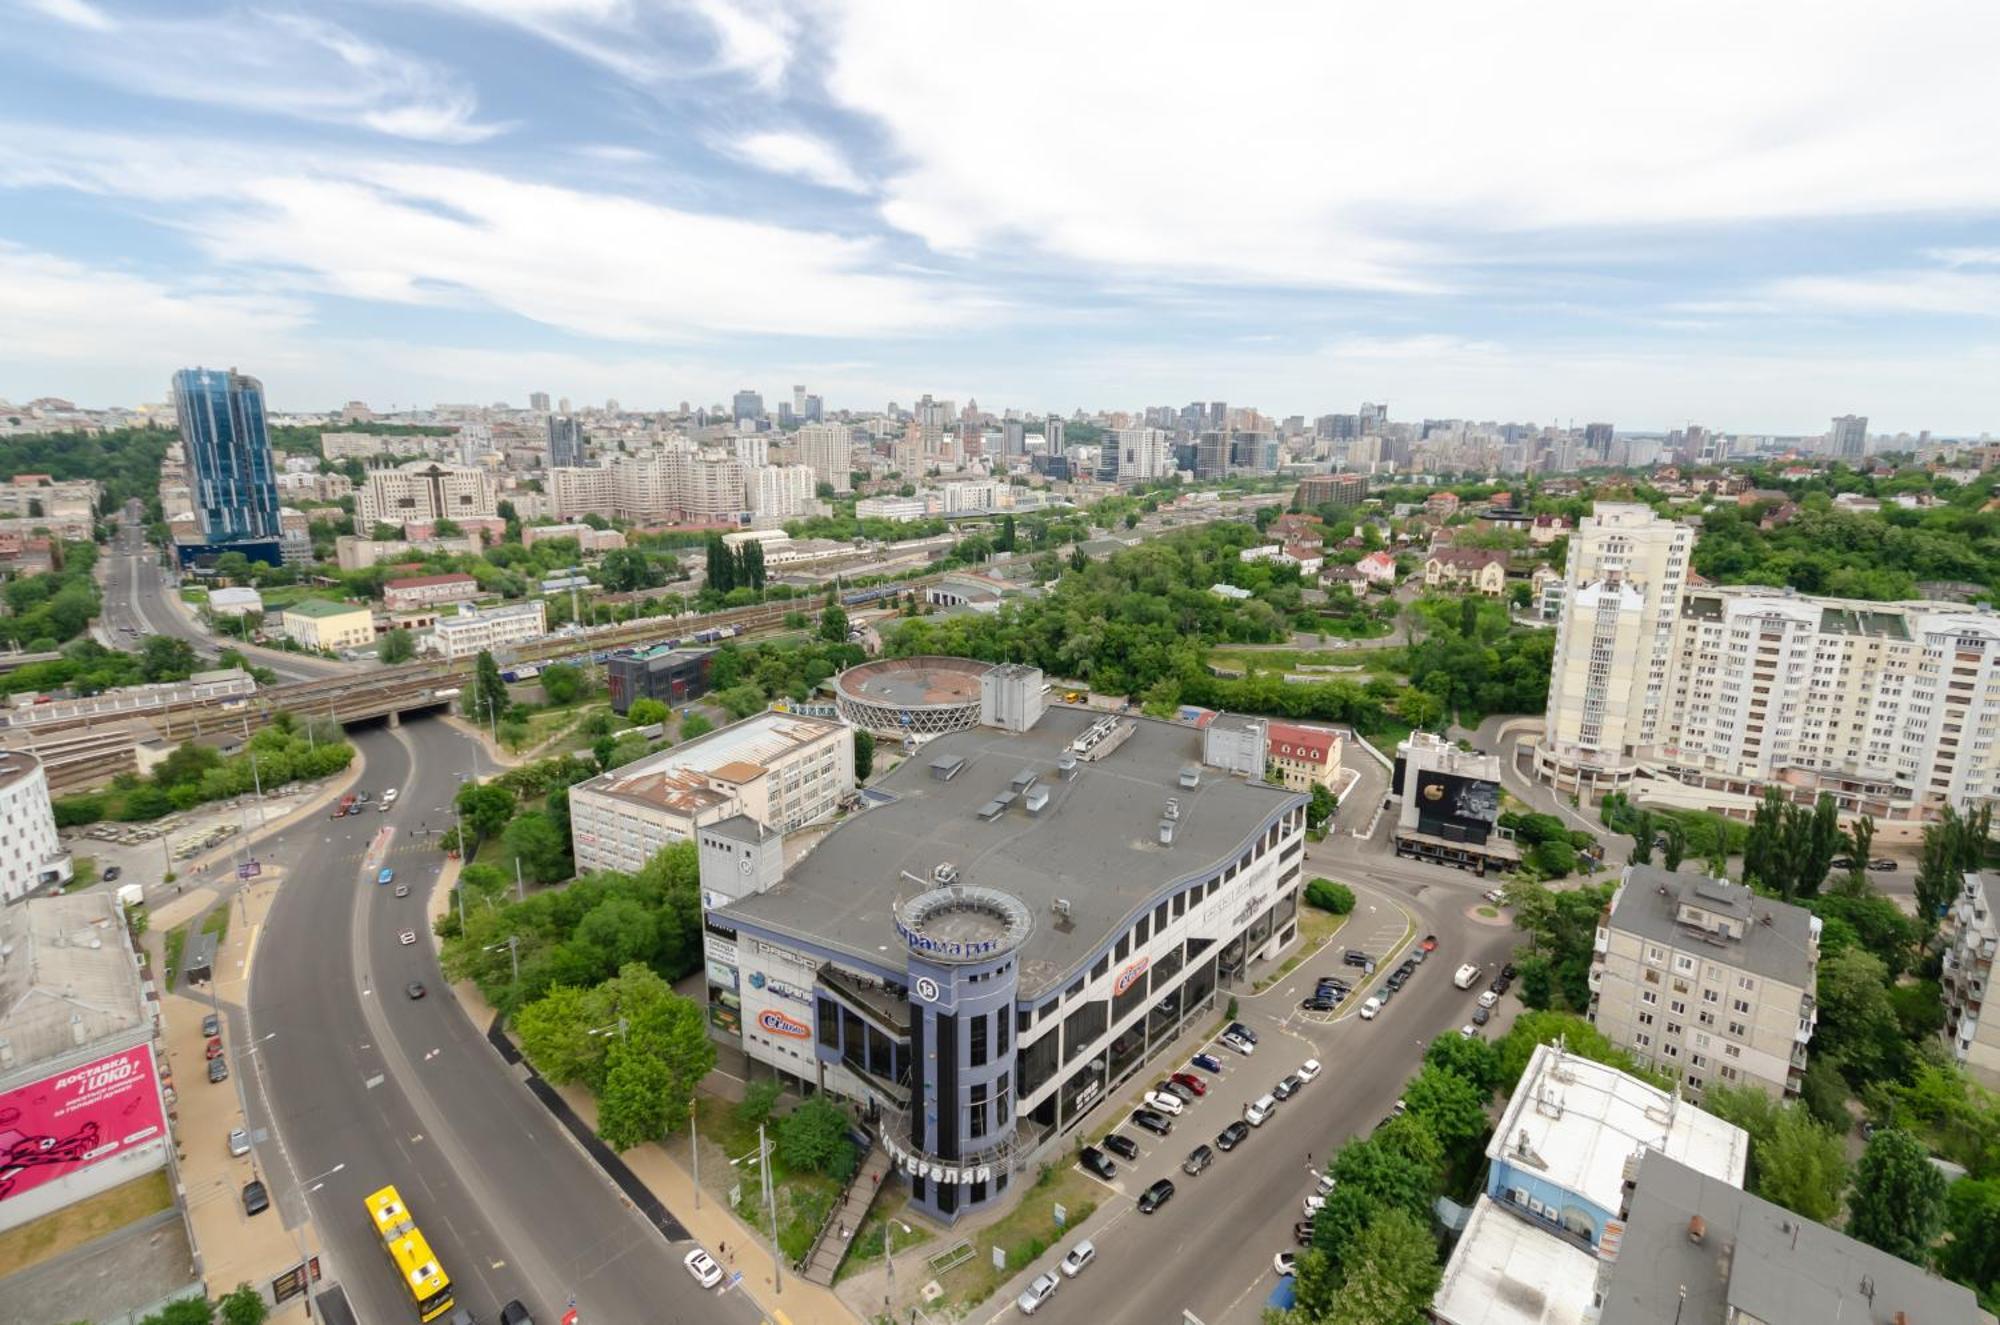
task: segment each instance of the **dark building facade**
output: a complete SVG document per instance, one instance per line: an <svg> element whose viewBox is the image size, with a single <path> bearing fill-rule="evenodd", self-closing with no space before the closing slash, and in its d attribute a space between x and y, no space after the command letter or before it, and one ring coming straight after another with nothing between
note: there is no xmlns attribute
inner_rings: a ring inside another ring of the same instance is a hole
<svg viewBox="0 0 2000 1325"><path fill-rule="evenodd" d="M236 373L194 368L175 373L171 390L189 470L198 539L176 547L182 565L235 550L254 560L280 565L282 535L272 453L266 424L263 388L257 379Z"/></svg>
<svg viewBox="0 0 2000 1325"><path fill-rule="evenodd" d="M675 651L648 657L613 657L606 662L607 686L613 711L621 715L627 712L634 701L643 698L656 699L672 707L707 693L709 687L710 651L689 652Z"/></svg>

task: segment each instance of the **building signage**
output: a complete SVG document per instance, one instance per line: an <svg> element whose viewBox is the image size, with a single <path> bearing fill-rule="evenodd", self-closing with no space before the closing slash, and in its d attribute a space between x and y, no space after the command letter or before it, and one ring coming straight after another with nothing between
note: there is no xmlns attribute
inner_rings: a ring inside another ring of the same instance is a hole
<svg viewBox="0 0 2000 1325"><path fill-rule="evenodd" d="M1080 1112L1088 1107L1098 1099L1102 1092L1102 1084L1098 1082L1091 1082L1077 1092L1071 1106L1073 1113Z"/></svg>
<svg viewBox="0 0 2000 1325"><path fill-rule="evenodd" d="M991 1164L957 1164L914 1152L892 1136L884 1134L883 1144L904 1174L941 1183L964 1186L975 1182L988 1183L992 1180L993 1169Z"/></svg>
<svg viewBox="0 0 2000 1325"><path fill-rule="evenodd" d="M140 1045L0 1094L0 1201L17 1196L99 1162L161 1140L165 1133L151 1045Z"/></svg>
<svg viewBox="0 0 2000 1325"><path fill-rule="evenodd" d="M761 1028L770 1033L796 1039L807 1039L812 1035L810 1027L774 1009L767 1009L757 1015L757 1023Z"/></svg>
<svg viewBox="0 0 2000 1325"><path fill-rule="evenodd" d="M898 918L895 923L898 933L913 950L950 959L972 959L997 953L1002 949L1002 939L991 939L968 942L937 939L920 933L906 925Z"/></svg>
<svg viewBox="0 0 2000 1325"><path fill-rule="evenodd" d="M765 991L776 996L809 1006L813 1003L813 995L808 991L787 983L770 979L764 972L753 972L748 979L752 989Z"/></svg>
<svg viewBox="0 0 2000 1325"><path fill-rule="evenodd" d="M704 935L705 950L708 957L732 966L739 964L738 949L736 943L711 935Z"/></svg>
<svg viewBox="0 0 2000 1325"><path fill-rule="evenodd" d="M937 981L930 977L924 976L917 979L914 987L918 1000L926 1002L937 1002L941 996L942 991Z"/></svg>
<svg viewBox="0 0 2000 1325"><path fill-rule="evenodd" d="M754 949L762 956L773 961L796 966L808 971L816 971L821 963L816 959L793 950L780 947L752 937L749 941Z"/></svg>
<svg viewBox="0 0 2000 1325"><path fill-rule="evenodd" d="M736 968L713 959L707 962L707 977L711 985L722 989L733 990L737 988L738 973Z"/></svg>
<svg viewBox="0 0 2000 1325"><path fill-rule="evenodd" d="M1267 898L1267 894L1257 893L1246 900L1234 919L1233 924L1235 928L1240 928L1247 924L1265 905Z"/></svg>
<svg viewBox="0 0 2000 1325"><path fill-rule="evenodd" d="M1113 992L1115 996L1121 996L1143 977L1150 965L1150 956L1142 956L1128 965L1119 972L1114 982Z"/></svg>

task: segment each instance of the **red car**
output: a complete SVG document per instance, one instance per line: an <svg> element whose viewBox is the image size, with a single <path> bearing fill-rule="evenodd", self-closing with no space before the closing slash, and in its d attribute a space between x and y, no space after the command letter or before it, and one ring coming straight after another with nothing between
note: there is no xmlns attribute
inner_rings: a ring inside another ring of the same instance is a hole
<svg viewBox="0 0 2000 1325"><path fill-rule="evenodd" d="M219 1036L208 1038L206 1049L206 1058L213 1060L222 1055L224 1051L222 1042Z"/></svg>
<svg viewBox="0 0 2000 1325"><path fill-rule="evenodd" d="M1423 939L1421 943L1422 950L1428 953L1436 950L1438 944L1437 937L1433 934L1427 934Z"/></svg>
<svg viewBox="0 0 2000 1325"><path fill-rule="evenodd" d="M1191 1091L1197 1096L1205 1095L1207 1088L1206 1083L1194 1074L1185 1072L1177 1072L1172 1075L1170 1079L1177 1084L1185 1087Z"/></svg>

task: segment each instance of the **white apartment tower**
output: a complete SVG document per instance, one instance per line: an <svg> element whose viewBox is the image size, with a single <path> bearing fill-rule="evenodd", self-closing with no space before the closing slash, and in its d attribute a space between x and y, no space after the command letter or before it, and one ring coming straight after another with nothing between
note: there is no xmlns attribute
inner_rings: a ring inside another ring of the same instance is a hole
<svg viewBox="0 0 2000 1325"><path fill-rule="evenodd" d="M1537 770L1561 789L1589 797L1627 786L1636 772L1639 756L1658 741L1668 692L1674 626L1695 540L1692 528L1658 517L1649 506L1635 503L1598 503L1570 540L1543 740L1536 750Z"/></svg>
<svg viewBox="0 0 2000 1325"><path fill-rule="evenodd" d="M839 424L811 423L797 429L794 440L800 463L810 468L816 475L816 481L828 483L838 494L851 492L852 445L849 427Z"/></svg>
<svg viewBox="0 0 2000 1325"><path fill-rule="evenodd" d="M1833 417L1828 438L1828 453L1836 458L1849 461L1858 461L1865 457L1867 448L1867 417L1850 415Z"/></svg>
<svg viewBox="0 0 2000 1325"><path fill-rule="evenodd" d="M817 480L816 471L805 465L765 466L750 470L748 488L749 506L756 524L763 526L777 525L789 520L802 518L814 512Z"/></svg>

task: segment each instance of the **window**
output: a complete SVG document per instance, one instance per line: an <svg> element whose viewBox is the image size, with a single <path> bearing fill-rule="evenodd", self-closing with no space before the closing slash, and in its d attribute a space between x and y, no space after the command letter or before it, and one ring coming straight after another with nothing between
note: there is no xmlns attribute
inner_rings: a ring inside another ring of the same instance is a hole
<svg viewBox="0 0 2000 1325"><path fill-rule="evenodd" d="M1724 1044L1724 1053L1725 1057L1736 1058L1741 1056L1741 1046L1733 1044Z"/></svg>
<svg viewBox="0 0 2000 1325"><path fill-rule="evenodd" d="M1650 1026L1654 1024L1655 1020L1654 1014L1641 1012L1636 1019L1640 1025Z"/></svg>
<svg viewBox="0 0 2000 1325"><path fill-rule="evenodd" d="M1010 1051L1010 1022L1004 1010L995 1015L997 1038L996 1058L1005 1058Z"/></svg>
<svg viewBox="0 0 2000 1325"><path fill-rule="evenodd" d="M1107 954L1099 958L1090 971L1090 979L1095 980L1102 978L1108 973L1111 957Z"/></svg>
<svg viewBox="0 0 2000 1325"><path fill-rule="evenodd" d="M970 1034L969 1040L970 1066L977 1067L985 1065L988 1061L989 1037L988 1019L984 1014L971 1018L969 1026Z"/></svg>
<svg viewBox="0 0 2000 1325"><path fill-rule="evenodd" d="M1684 1015L1687 1009L1687 1005L1685 1001L1676 999L1670 1001L1670 1011L1676 1015Z"/></svg>
<svg viewBox="0 0 2000 1325"><path fill-rule="evenodd" d="M1720 998L1719 991L1712 989L1703 989L1702 996L1704 1001L1710 1003L1718 1003Z"/></svg>
<svg viewBox="0 0 2000 1325"><path fill-rule="evenodd" d="M1752 1008L1748 1001L1741 999L1732 999L1732 1008L1736 1013L1748 1014Z"/></svg>
<svg viewBox="0 0 2000 1325"><path fill-rule="evenodd" d="M1641 1047L1651 1046L1651 1036L1644 1033L1639 1033L1634 1036L1635 1044Z"/></svg>
<svg viewBox="0 0 2000 1325"><path fill-rule="evenodd" d="M1720 1070L1722 1078L1727 1081L1734 1081L1738 1079L1739 1073L1736 1068L1724 1065Z"/></svg>
<svg viewBox="0 0 2000 1325"><path fill-rule="evenodd" d="M1685 955L1676 954L1673 963L1674 970L1678 973L1693 974L1697 967L1697 963L1693 958Z"/></svg>
<svg viewBox="0 0 2000 1325"><path fill-rule="evenodd" d="M1131 935L1127 934L1121 934L1115 946L1115 960L1121 963L1127 958L1131 949Z"/></svg>
<svg viewBox="0 0 2000 1325"><path fill-rule="evenodd" d="M1691 1074L1686 1077L1686 1084L1689 1089L1694 1090L1700 1090L1702 1087L1702 1078Z"/></svg>
<svg viewBox="0 0 2000 1325"><path fill-rule="evenodd" d="M1647 1005L1657 1005L1658 997L1656 992L1643 989L1640 993L1640 998L1641 1002Z"/></svg>
<svg viewBox="0 0 2000 1325"><path fill-rule="evenodd" d="M1138 922L1136 930L1135 946L1142 946L1147 943L1151 935L1151 916L1142 916Z"/></svg>
<svg viewBox="0 0 2000 1325"><path fill-rule="evenodd" d="M1744 990L1748 991L1756 989L1754 977L1743 976L1738 978L1738 987Z"/></svg>
<svg viewBox="0 0 2000 1325"><path fill-rule="evenodd" d="M1153 917L1153 924L1156 931L1165 927L1168 922L1169 914L1169 903L1163 900L1155 909Z"/></svg>
<svg viewBox="0 0 2000 1325"><path fill-rule="evenodd" d="M986 1083L976 1083L970 1088L969 1101L969 1116L968 1137L979 1138L987 1135L987 1107L988 1087Z"/></svg>
<svg viewBox="0 0 2000 1325"><path fill-rule="evenodd" d="M1662 1052L1664 1056L1671 1058L1677 1058L1679 1055L1679 1049L1676 1044L1669 1042L1662 1046Z"/></svg>
<svg viewBox="0 0 2000 1325"><path fill-rule="evenodd" d="M1666 1026L1667 1033L1672 1036L1678 1037L1683 1034L1684 1028L1681 1024L1669 1021Z"/></svg>
<svg viewBox="0 0 2000 1325"><path fill-rule="evenodd" d="M1732 1021L1728 1023L1727 1032L1729 1035L1740 1038L1746 1034L1746 1024L1739 1021Z"/></svg>
<svg viewBox="0 0 2000 1325"><path fill-rule="evenodd" d="M1660 947L1648 945L1646 952L1646 960L1655 963L1665 961L1665 951Z"/></svg>
<svg viewBox="0 0 2000 1325"><path fill-rule="evenodd" d="M1691 1066L1698 1068L1704 1068L1708 1065L1705 1056L1699 1053L1690 1053L1690 1060Z"/></svg>

